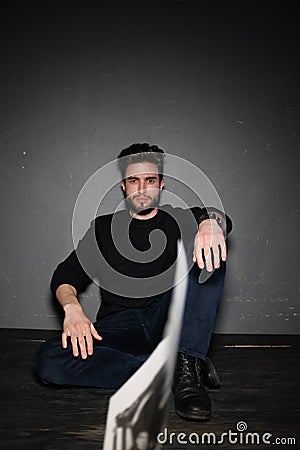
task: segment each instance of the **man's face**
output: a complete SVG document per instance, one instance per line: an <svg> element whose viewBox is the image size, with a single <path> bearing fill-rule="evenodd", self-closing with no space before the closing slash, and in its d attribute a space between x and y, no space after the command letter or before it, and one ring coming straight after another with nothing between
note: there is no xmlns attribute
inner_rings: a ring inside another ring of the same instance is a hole
<svg viewBox="0 0 300 450"><path fill-rule="evenodd" d="M127 207L129 211L135 214L144 215L148 213L158 206L160 197L160 192L164 185L164 181L159 181L157 165L149 162L143 162L129 165L126 170L125 179L121 184L123 190L125 194Z"/></svg>

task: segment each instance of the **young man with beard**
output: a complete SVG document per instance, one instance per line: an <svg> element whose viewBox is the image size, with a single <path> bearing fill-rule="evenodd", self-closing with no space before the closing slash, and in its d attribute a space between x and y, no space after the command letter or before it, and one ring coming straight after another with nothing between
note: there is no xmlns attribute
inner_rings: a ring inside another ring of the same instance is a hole
<svg viewBox="0 0 300 450"><path fill-rule="evenodd" d="M178 239L182 239L190 258L190 269L185 311L173 386L176 412L183 418L197 420L208 420L211 416L211 402L203 384L210 382L207 370L206 360L219 302L223 289L225 273L226 248L225 237L231 229L231 220L218 210L197 207L189 209L175 208L169 205L159 206L160 195L165 183L163 179L164 150L148 144L134 144L121 152L118 158L119 166L122 176L121 187L123 191L127 209L111 214L97 217L76 249L56 268L51 281L51 288L65 312L62 336L51 339L38 350L35 362L36 374L46 383L61 385L93 386L103 388L118 388L137 370L161 340L171 298ZM101 298L102 302L94 325L85 314L78 300L78 294L86 289L93 279L99 280ZM199 275L202 269L214 273L203 283L199 283Z"/></svg>

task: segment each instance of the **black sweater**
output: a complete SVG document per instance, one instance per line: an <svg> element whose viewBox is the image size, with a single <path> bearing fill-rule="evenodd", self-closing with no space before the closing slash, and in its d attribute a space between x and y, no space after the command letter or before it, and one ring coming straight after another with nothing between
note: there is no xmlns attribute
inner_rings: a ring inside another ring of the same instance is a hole
<svg viewBox="0 0 300 450"><path fill-rule="evenodd" d="M135 219L125 210L112 214L97 217L92 223L89 229L78 245L64 261L58 265L53 275L51 283L51 288L53 295L61 284L71 284L80 294L93 280L99 285L102 302L97 315L97 320L111 313L128 308L145 308L166 291L172 287L177 251L177 242L180 238L186 246L193 241L199 223L207 217L206 210L200 208L182 209L164 205L153 218L144 220ZM231 230L232 226L230 218L226 216L227 235Z"/></svg>

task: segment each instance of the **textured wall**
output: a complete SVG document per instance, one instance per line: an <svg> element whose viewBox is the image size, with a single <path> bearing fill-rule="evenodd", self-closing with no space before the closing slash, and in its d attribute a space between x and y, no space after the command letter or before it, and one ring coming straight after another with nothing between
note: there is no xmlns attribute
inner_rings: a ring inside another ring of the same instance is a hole
<svg viewBox="0 0 300 450"><path fill-rule="evenodd" d="M72 213L77 196L84 183L95 170L111 160L124 147L134 142L144 141L158 144L170 153L183 157L202 168L220 193L226 211L234 219L235 229L231 236L227 281L216 330L223 333L299 333L299 295L300 289L298 264L299 240L299 22L293 2L211 2L175 1L110 3L46 1L10 2L1 12L1 105L0 112L1 190L1 305L0 326L22 328L60 328L60 318L49 293L49 281L55 267L72 249L71 225ZM81 299L92 318L98 305L97 289L93 287Z"/></svg>

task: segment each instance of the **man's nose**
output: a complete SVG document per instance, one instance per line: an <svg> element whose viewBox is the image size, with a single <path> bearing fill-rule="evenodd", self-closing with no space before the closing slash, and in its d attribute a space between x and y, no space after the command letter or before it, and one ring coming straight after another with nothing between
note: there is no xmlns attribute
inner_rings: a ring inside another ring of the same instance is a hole
<svg viewBox="0 0 300 450"><path fill-rule="evenodd" d="M139 181L139 187L138 185L139 192L142 192L146 190L146 182L142 180Z"/></svg>

